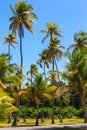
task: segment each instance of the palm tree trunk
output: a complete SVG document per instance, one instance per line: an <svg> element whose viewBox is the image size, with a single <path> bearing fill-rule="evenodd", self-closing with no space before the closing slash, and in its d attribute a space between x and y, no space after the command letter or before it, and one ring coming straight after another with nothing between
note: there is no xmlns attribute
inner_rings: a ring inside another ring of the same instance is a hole
<svg viewBox="0 0 87 130"><path fill-rule="evenodd" d="M8 49L9 61L9 66L10 64L10 42L8 45Z"/></svg>
<svg viewBox="0 0 87 130"><path fill-rule="evenodd" d="M11 123L12 116L12 112L11 114L9 114L8 118L8 122L6 123Z"/></svg>
<svg viewBox="0 0 87 130"><path fill-rule="evenodd" d="M54 117L54 92L52 92L52 124L55 124Z"/></svg>
<svg viewBox="0 0 87 130"><path fill-rule="evenodd" d="M22 76L22 70L23 64L23 60L22 47L22 36L20 34L20 67L21 65L20 73ZM17 126L17 122L19 117L19 112L16 112L16 114L14 120L12 124L12 126ZM17 108L19 108L20 104L20 96L18 94L17 101ZM19 89L17 93L19 93L21 90L21 85L20 83ZM21 79L22 81L22 78Z"/></svg>
<svg viewBox="0 0 87 130"><path fill-rule="evenodd" d="M23 62L23 58L22 47L22 36L20 36L20 57L21 61L20 59L21 71L21 75L22 73Z"/></svg>
<svg viewBox="0 0 87 130"><path fill-rule="evenodd" d="M44 102L45 100L43 98L42 105L42 122L44 122Z"/></svg>
<svg viewBox="0 0 87 130"><path fill-rule="evenodd" d="M52 124L55 124L54 117L54 92L52 92ZM54 62L55 58L54 55L54 51L52 54L52 67L53 73L54 71ZM52 75L52 85L55 85L54 77L54 73Z"/></svg>
<svg viewBox="0 0 87 130"><path fill-rule="evenodd" d="M9 66L10 64L10 42L8 45L8 49L9 61ZM9 114L8 118L8 122L6 123L11 123L11 120L12 114ZM10 84L9 85L10 87Z"/></svg>
<svg viewBox="0 0 87 130"><path fill-rule="evenodd" d="M82 91L82 94L80 95L82 107L83 107L84 115L84 123L87 123L87 117L86 104L84 96Z"/></svg>
<svg viewBox="0 0 87 130"><path fill-rule="evenodd" d="M58 68L57 63L55 58L55 64L57 72L58 70ZM60 78L58 73L58 85L60 82Z"/></svg>
<svg viewBox="0 0 87 130"><path fill-rule="evenodd" d="M60 122L62 123L63 122L62 113L62 105L60 101L59 105L60 109Z"/></svg>
<svg viewBox="0 0 87 130"><path fill-rule="evenodd" d="M18 112L16 112L15 115L14 120L12 124L12 127L16 127L17 126L18 116Z"/></svg>
<svg viewBox="0 0 87 130"><path fill-rule="evenodd" d="M46 80L46 75L45 66L45 62L44 64L44 77Z"/></svg>
<svg viewBox="0 0 87 130"><path fill-rule="evenodd" d="M39 123L38 118L39 117L38 110L39 107L37 103L36 110L37 108L36 119L36 125L37 127Z"/></svg>
<svg viewBox="0 0 87 130"><path fill-rule="evenodd" d="M17 125L17 123L19 119L19 112L17 112L19 111L15 112L15 115L14 120L12 124L12 127L16 127ZM17 91L17 103L16 101L17 104L16 105L19 110L20 102L20 96L18 95L19 91L18 89Z"/></svg>

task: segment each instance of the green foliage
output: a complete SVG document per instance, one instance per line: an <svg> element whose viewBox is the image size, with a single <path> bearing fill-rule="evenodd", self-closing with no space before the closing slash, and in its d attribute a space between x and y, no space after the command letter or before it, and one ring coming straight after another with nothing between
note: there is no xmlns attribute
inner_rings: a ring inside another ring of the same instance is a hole
<svg viewBox="0 0 87 130"><path fill-rule="evenodd" d="M62 107L62 112L63 118L82 118L83 116L83 110L81 109L77 109L72 106L67 106L63 108ZM35 118L36 116L36 109L34 107L30 107L20 106L19 111L19 115L22 119L23 117L30 118ZM44 117L47 118L51 118L51 116L52 108L48 107L44 107ZM58 118L59 120L60 112L60 108L57 106L54 108L55 118ZM42 108L39 108L39 118L42 118Z"/></svg>

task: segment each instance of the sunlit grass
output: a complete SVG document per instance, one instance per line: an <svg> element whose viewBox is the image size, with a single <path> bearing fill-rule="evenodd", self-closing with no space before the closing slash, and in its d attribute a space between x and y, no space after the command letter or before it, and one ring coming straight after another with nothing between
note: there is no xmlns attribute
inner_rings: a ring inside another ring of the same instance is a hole
<svg viewBox="0 0 87 130"><path fill-rule="evenodd" d="M63 123L60 123L59 119L55 119L55 125L59 125L72 124L80 124L84 123L84 120L83 119L79 119L74 118L70 119L63 119ZM35 119L28 118L27 120L26 118L26 122L23 122L23 119L20 119L18 123L17 122L18 126L34 126L35 124ZM42 124L41 119L39 119L39 125L42 126L48 126L53 125L51 123L51 119L45 119L45 122L43 123ZM7 120L3 121L4 122L0 121L0 127L11 127L11 123L9 124L7 124Z"/></svg>

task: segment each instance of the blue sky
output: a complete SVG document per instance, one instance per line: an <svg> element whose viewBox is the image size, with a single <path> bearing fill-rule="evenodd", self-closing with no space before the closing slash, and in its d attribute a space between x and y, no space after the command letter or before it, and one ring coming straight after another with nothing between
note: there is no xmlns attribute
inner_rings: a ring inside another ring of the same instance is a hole
<svg viewBox="0 0 87 130"><path fill-rule="evenodd" d="M61 44L66 48L72 43L74 43L73 37L75 32L78 32L82 30L85 31L87 31L87 0L25 0L35 8L35 13L37 14L38 18L37 22L36 20L36 25L32 26L34 27L34 35L30 34L29 32L25 30L25 36L23 40L23 46L24 64L24 72L25 74L28 70L31 64L36 63L36 62L39 58L38 55L41 51L47 47L48 43L48 41L47 41L43 44L41 43L42 37L43 39L44 34L40 33L41 28L42 29L46 29L46 22L55 22L56 24L61 26L62 34L64 37L65 38L61 39ZM10 33L9 28L9 17L12 16L12 13L9 7L10 3L11 4L14 6L16 2L20 1L18 0L2 0L0 6L0 53L7 53L8 49L8 47L7 45L3 45L3 36L7 36ZM16 49L11 48L11 55L13 55L13 60L11 61L20 65L20 59L19 44L16 47ZM60 60L58 64L59 66L60 71L64 70L64 64L65 60ZM19 43L19 38L17 36L17 40Z"/></svg>

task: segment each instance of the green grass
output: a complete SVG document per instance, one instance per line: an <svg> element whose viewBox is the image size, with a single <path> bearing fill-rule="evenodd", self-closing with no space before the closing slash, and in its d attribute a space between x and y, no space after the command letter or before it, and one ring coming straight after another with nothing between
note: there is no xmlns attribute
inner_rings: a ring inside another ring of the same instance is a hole
<svg viewBox="0 0 87 130"><path fill-rule="evenodd" d="M63 119L63 123L60 123L59 119L55 119L55 125L59 125L70 124L80 124L84 123L84 120L83 119L79 119L74 118L70 119ZM35 119L33 119L29 118L28 120L27 118L25 123L24 124L23 119L20 119L18 123L18 126L34 126L35 124ZM43 123L42 124L41 119L39 119L39 125L42 126L40 125L44 126L48 126L53 125L51 123L51 119L45 119L45 122ZM7 124L7 120L6 120L2 122L0 122L0 127L10 127L11 125L12 124Z"/></svg>

